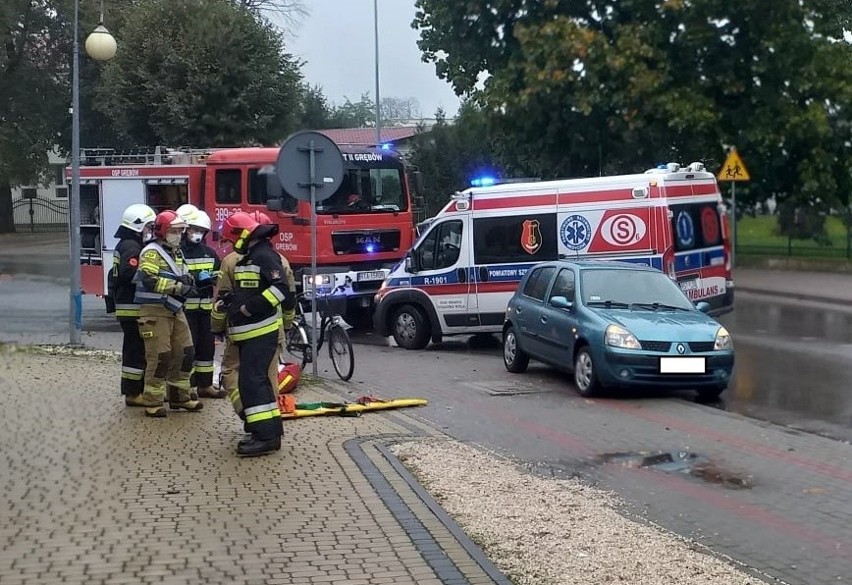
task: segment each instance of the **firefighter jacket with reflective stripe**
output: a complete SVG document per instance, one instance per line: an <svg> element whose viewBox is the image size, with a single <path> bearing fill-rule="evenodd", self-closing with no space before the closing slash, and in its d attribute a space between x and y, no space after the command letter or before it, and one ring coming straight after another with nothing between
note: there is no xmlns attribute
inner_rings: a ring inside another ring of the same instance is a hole
<svg viewBox="0 0 852 585"><path fill-rule="evenodd" d="M189 274L188 269L179 248L172 249L158 241L147 244L141 251L138 271L136 277L136 289L135 302L142 304L149 304L162 305L174 313L179 312L182 308L185 300L181 293L185 286L179 279Z"/></svg>
<svg viewBox="0 0 852 585"><path fill-rule="evenodd" d="M230 340L238 342L272 333L276 333L281 323L280 310L293 310L296 300L285 279L285 271L279 254L275 252L269 240L261 240L250 247L248 251L234 266L231 297L228 307L228 332ZM248 316L239 309L244 306Z"/></svg>
<svg viewBox="0 0 852 585"><path fill-rule="evenodd" d="M213 302L213 291L218 279L220 268L220 261L215 250L202 243L194 243L185 240L180 247L188 268L199 291L198 296L187 296L184 307L186 311L200 310L211 311ZM207 281L203 282L199 280L199 275L206 271L211 278Z"/></svg>
<svg viewBox="0 0 852 585"><path fill-rule="evenodd" d="M216 302L221 301L225 302L230 296L233 291L234 271L236 264L243 256L237 253L232 251L223 258L220 265L219 275L217 283L217 291ZM228 306L223 306L217 309L214 303L214 307L211 313L211 330L215 333L222 333L226 331L227 325L227 318Z"/></svg>
<svg viewBox="0 0 852 585"><path fill-rule="evenodd" d="M108 293L112 298L115 304L115 315L120 320L135 320L139 315L139 305L134 302L136 286L133 280L138 268L139 256L142 249L141 237L126 237L120 240L116 246L113 256L112 267L108 277Z"/></svg>

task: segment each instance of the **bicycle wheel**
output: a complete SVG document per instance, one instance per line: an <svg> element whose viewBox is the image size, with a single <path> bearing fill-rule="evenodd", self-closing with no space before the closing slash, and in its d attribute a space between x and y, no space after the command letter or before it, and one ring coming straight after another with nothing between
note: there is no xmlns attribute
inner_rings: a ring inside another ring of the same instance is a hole
<svg viewBox="0 0 852 585"><path fill-rule="evenodd" d="M339 325L333 324L328 328L328 337L327 341L329 350L329 356L334 366L335 371L340 378L345 381L350 379L354 372L354 356L352 344L348 334L344 328Z"/></svg>
<svg viewBox="0 0 852 585"><path fill-rule="evenodd" d="M282 357L286 361L293 361L299 364L303 371L307 363L311 362L311 348L307 333L304 327L300 324L295 324L286 332L285 339L285 351Z"/></svg>

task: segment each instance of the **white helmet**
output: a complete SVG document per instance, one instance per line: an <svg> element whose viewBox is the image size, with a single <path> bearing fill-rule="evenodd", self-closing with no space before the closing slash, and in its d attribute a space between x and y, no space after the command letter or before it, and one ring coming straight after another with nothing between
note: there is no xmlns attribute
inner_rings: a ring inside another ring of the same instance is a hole
<svg viewBox="0 0 852 585"><path fill-rule="evenodd" d="M198 227L210 231L211 229L211 221L209 215L204 211L196 209L194 213L189 213L181 216L189 227Z"/></svg>
<svg viewBox="0 0 852 585"><path fill-rule="evenodd" d="M153 222L156 218L156 214L152 208L147 205L137 203L129 206L125 209L122 216L121 225L137 233L143 232L145 226Z"/></svg>
<svg viewBox="0 0 852 585"><path fill-rule="evenodd" d="M194 213L198 211L198 208L192 204L187 203L183 204L176 209L176 213L185 220Z"/></svg>

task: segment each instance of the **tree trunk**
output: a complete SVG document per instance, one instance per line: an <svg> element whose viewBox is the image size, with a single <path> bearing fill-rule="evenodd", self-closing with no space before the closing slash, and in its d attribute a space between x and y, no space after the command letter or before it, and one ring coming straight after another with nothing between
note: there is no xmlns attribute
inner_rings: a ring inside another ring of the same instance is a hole
<svg viewBox="0 0 852 585"><path fill-rule="evenodd" d="M10 180L6 177L0 177L0 234L13 233L16 231L14 222L12 200L12 190Z"/></svg>

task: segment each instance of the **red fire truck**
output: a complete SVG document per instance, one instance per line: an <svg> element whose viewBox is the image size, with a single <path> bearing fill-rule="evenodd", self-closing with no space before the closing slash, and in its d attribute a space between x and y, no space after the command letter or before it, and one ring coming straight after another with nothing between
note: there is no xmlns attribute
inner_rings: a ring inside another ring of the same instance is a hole
<svg viewBox="0 0 852 585"><path fill-rule="evenodd" d="M157 212L190 203L208 212L214 225L209 244L217 246L222 256L229 251L229 245L219 240L219 232L226 217L237 211L264 211L279 223L280 230L273 244L291 263L301 289L310 288L311 244L310 203L294 199L282 190L274 170L279 149L258 147L201 150L159 148L119 152L109 149L85 149L81 156L81 280L84 294L105 295L106 281L117 240L113 237L124 209L132 203L147 203ZM413 243L415 215L411 184L420 196L423 186L419 172L408 170L400 154L386 148L370 149L340 146L344 161L344 177L335 193L317 204L317 293L346 295L347 321L369 325L371 301L394 264L400 260Z"/></svg>

